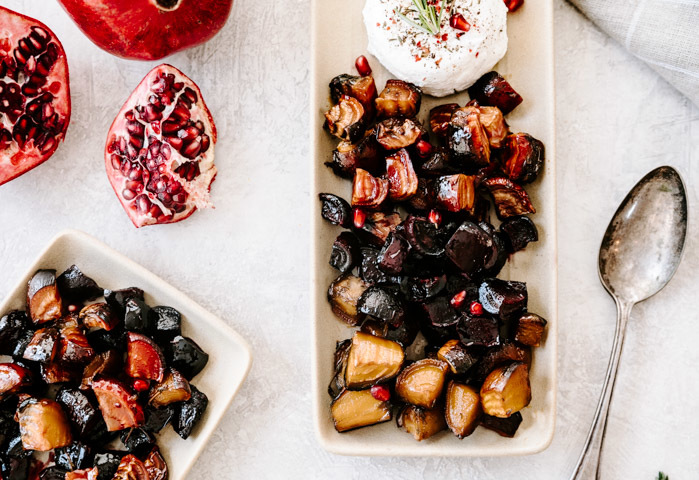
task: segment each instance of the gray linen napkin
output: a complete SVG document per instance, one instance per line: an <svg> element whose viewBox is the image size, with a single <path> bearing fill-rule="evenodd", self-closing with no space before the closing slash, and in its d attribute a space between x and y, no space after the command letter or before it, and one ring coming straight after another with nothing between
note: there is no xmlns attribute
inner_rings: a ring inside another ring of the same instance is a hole
<svg viewBox="0 0 699 480"><path fill-rule="evenodd" d="M697 105L699 106L699 0L570 0L578 9L607 33L623 45L634 55L644 61Z"/></svg>

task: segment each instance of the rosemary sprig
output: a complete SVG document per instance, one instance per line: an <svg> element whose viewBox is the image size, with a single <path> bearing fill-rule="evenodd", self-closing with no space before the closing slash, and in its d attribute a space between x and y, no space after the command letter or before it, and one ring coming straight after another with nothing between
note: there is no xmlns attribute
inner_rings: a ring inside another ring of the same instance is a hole
<svg viewBox="0 0 699 480"><path fill-rule="evenodd" d="M658 477L656 477L656 480L669 480L669 477L665 474L663 472L659 472Z"/></svg>
<svg viewBox="0 0 699 480"><path fill-rule="evenodd" d="M447 0L441 0L439 14L437 14L437 7L428 3L428 0L412 0L413 4L418 15L418 22L408 18L404 14L399 12L397 15L404 21L413 27L432 35L438 35L440 31L444 12L446 11Z"/></svg>

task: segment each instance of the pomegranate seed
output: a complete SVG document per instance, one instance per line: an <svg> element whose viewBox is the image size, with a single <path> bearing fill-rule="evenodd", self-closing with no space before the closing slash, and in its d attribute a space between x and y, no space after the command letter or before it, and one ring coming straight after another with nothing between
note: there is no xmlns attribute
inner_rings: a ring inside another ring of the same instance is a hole
<svg viewBox="0 0 699 480"><path fill-rule="evenodd" d="M475 301L470 304L470 310L471 314L478 316L482 315L484 311L483 308L482 304L476 301Z"/></svg>
<svg viewBox="0 0 699 480"><path fill-rule="evenodd" d="M367 76L371 75L372 71L368 61L366 57L362 55L357 58L355 64L356 68L358 72L361 76Z"/></svg>
<svg viewBox="0 0 699 480"><path fill-rule="evenodd" d="M463 303L465 299L466 295L466 291L464 290L454 295L454 297L450 300L450 304L455 308L459 308Z"/></svg>
<svg viewBox="0 0 699 480"><path fill-rule="evenodd" d="M417 142L416 147L420 156L424 158L428 156L432 151L432 146L429 142L422 140L421 140Z"/></svg>
<svg viewBox="0 0 699 480"><path fill-rule="evenodd" d="M365 224L366 216L365 212L361 209L357 208L355 208L353 214L353 221L355 228L359 229L363 228L364 224Z"/></svg>
<svg viewBox="0 0 699 480"><path fill-rule="evenodd" d="M370 391L373 397L377 400L385 402L389 400L391 395L389 390L387 387L380 385L372 386Z"/></svg>
<svg viewBox="0 0 699 480"><path fill-rule="evenodd" d="M68 310L68 311L72 313L73 312L77 311L78 309L77 305L69 305Z"/></svg>
<svg viewBox="0 0 699 480"><path fill-rule="evenodd" d="M437 226L439 226L441 222L441 214L438 210L432 209L429 213L428 217L429 221Z"/></svg>
<svg viewBox="0 0 699 480"><path fill-rule="evenodd" d="M142 392L148 389L149 387L149 383L145 380L141 379L138 379L134 380L133 385L134 390L138 392Z"/></svg>
<svg viewBox="0 0 699 480"><path fill-rule="evenodd" d="M471 26L461 14L455 12L450 18L449 24L453 28L466 32L470 30Z"/></svg>
<svg viewBox="0 0 699 480"><path fill-rule="evenodd" d="M510 12L514 12L515 11L523 5L524 1L525 0L504 0L504 2Z"/></svg>

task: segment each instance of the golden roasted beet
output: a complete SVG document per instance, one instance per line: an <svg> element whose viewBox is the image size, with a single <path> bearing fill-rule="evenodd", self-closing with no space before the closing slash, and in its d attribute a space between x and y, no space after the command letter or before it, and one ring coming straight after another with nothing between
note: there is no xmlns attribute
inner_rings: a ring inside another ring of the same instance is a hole
<svg viewBox="0 0 699 480"><path fill-rule="evenodd" d="M482 412L479 394L477 390L470 386L453 381L451 381L447 387L445 414L446 422L452 432L460 439L470 435L475 430Z"/></svg>
<svg viewBox="0 0 699 480"><path fill-rule="evenodd" d="M433 408L437 402L443 390L447 372L449 367L445 362L435 359L426 358L415 362L404 369L400 374L396 380L395 392L404 402L427 408Z"/></svg>
<svg viewBox="0 0 699 480"><path fill-rule="evenodd" d="M127 337L127 348L126 373L130 376L136 378L142 378L162 382L165 371L165 359L160 347L153 340L146 336L135 332L128 332Z"/></svg>
<svg viewBox="0 0 699 480"><path fill-rule="evenodd" d="M86 336L79 327L71 326L66 326L60 329L60 347L58 355L58 359L63 362L73 364L84 364L89 362L95 357L95 350L90 346Z"/></svg>
<svg viewBox="0 0 699 480"><path fill-rule="evenodd" d="M32 375L30 370L17 364L11 363L0 363L0 401L6 396L17 393L21 388L32 385Z"/></svg>
<svg viewBox="0 0 699 480"><path fill-rule="evenodd" d="M476 177L462 174L456 174L440 177L435 179L431 186L433 192L431 196L436 207L442 209L452 212L458 212L464 210L472 210L475 203L475 181Z"/></svg>
<svg viewBox="0 0 699 480"><path fill-rule="evenodd" d="M144 413L138 401L138 396L122 383L112 378L103 377L92 381L92 388L98 400L101 412L107 426L108 431L117 431L142 425L144 422Z"/></svg>
<svg viewBox="0 0 699 480"><path fill-rule="evenodd" d="M345 390L331 403L331 411L335 427L338 432L343 432L383 422L388 421L392 418L391 408L389 402L378 400L374 397L369 389L357 391Z"/></svg>
<svg viewBox="0 0 699 480"><path fill-rule="evenodd" d="M473 367L477 361L477 357L469 352L466 346L463 345L460 340L452 339L443 345L439 350L437 354L438 359L446 362L449 366L452 373L459 375L465 373Z"/></svg>
<svg viewBox="0 0 699 480"><path fill-rule="evenodd" d="M497 368L486 377L480 391L483 410L486 414L497 417L506 418L526 407L531 402L531 390L529 380L528 366L524 363L516 362L509 365Z"/></svg>
<svg viewBox="0 0 699 480"><path fill-rule="evenodd" d="M507 136L503 143L503 154L502 158L503 170L510 179L517 182L526 183L530 183L536 179L543 165L544 161L545 151L543 143L536 139L525 133L518 133Z"/></svg>
<svg viewBox="0 0 699 480"><path fill-rule="evenodd" d="M383 152L374 135L367 135L356 143L345 141L339 143L333 153L332 161L325 164L333 169L337 175L347 178L353 178L356 170L358 168L375 173L380 171L383 167Z"/></svg>
<svg viewBox="0 0 699 480"><path fill-rule="evenodd" d="M492 196L497 209L497 216L502 219L508 218L513 216L524 215L536 212L525 190L520 186L514 183L510 179L503 177L492 177L484 181L483 184L489 191Z"/></svg>
<svg viewBox="0 0 699 480"><path fill-rule="evenodd" d="M328 387L328 392L331 397L334 398L342 391L346 388L345 375L349 353L352 341L349 338L341 342L338 341L336 345L336 350L334 356L334 375Z"/></svg>
<svg viewBox="0 0 699 480"><path fill-rule="evenodd" d="M386 174L389 184L389 196L391 200L398 201L406 200L412 196L417 192L418 184L418 178L414 170L412 162L406 149L400 149L392 155L386 158Z"/></svg>
<svg viewBox="0 0 699 480"><path fill-rule="evenodd" d="M378 123L375 130L375 135L378 142L385 150L396 150L408 147L416 143L422 137L423 133L422 127L413 120L408 118L388 118Z"/></svg>
<svg viewBox="0 0 699 480"><path fill-rule="evenodd" d="M168 468L165 461L156 448L150 452L150 453L143 463L149 475L149 480L168 480Z"/></svg>
<svg viewBox="0 0 699 480"><path fill-rule="evenodd" d="M346 95L341 97L338 103L325 113L326 122L325 126L331 133L339 138L353 142L358 141L364 135L366 122L366 115L365 110L361 103L355 98Z"/></svg>
<svg viewBox="0 0 699 480"><path fill-rule="evenodd" d="M115 474L112 480L150 480L150 475L143 462L133 455L127 455L123 457Z"/></svg>
<svg viewBox="0 0 699 480"><path fill-rule="evenodd" d="M32 339L23 352L23 359L44 363L49 363L54 361L58 353L60 344L59 339L59 334L58 330L52 327L40 329L34 332Z"/></svg>
<svg viewBox="0 0 699 480"><path fill-rule="evenodd" d="M527 346L538 347L540 343L546 327L547 321L538 315L531 313L526 313L519 318L515 335L515 341Z"/></svg>
<svg viewBox="0 0 699 480"><path fill-rule="evenodd" d="M480 120L480 111L478 107L468 106L456 110L452 115L448 130L448 144L452 159L465 167L480 167L487 166L490 161L490 146L487 134Z"/></svg>
<svg viewBox="0 0 699 480"><path fill-rule="evenodd" d="M434 134L441 138L445 138L446 136L453 112L460 107L457 103L446 104L440 105L431 109L429 115L430 128Z"/></svg>
<svg viewBox="0 0 699 480"><path fill-rule="evenodd" d="M30 317L35 324L40 324L59 319L62 315L63 307L62 302L56 281L55 270L38 270L28 282L27 303L29 310Z"/></svg>
<svg viewBox="0 0 699 480"><path fill-rule="evenodd" d="M529 347L520 345L513 342L507 342L495 347L491 348L482 358L476 367L475 378L478 381L482 381L493 370L497 367L513 362L513 361L526 363L528 366L531 362L531 352Z"/></svg>
<svg viewBox="0 0 699 480"><path fill-rule="evenodd" d="M121 355L114 350L109 350L98 355L86 366L83 372L83 378L80 388L84 390L91 388L93 379L98 375L105 374L116 374L121 367L122 362Z"/></svg>
<svg viewBox="0 0 699 480"><path fill-rule="evenodd" d="M170 368L164 378L163 381L153 386L149 395L149 402L153 407L158 408L166 406L172 403L187 401L191 398L191 391L189 383L184 376L177 371Z"/></svg>
<svg viewBox="0 0 699 480"><path fill-rule="evenodd" d="M377 96L377 89L375 83L374 78L370 76L354 76L343 74L332 79L330 86L331 98L336 104L344 94L355 98L362 104L370 119L373 117L375 107L374 102Z"/></svg>
<svg viewBox="0 0 699 480"><path fill-rule="evenodd" d="M415 117L419 111L421 102L422 91L413 84L399 80L391 79L386 82L386 86L375 101L378 118L385 118L401 116L408 117Z"/></svg>
<svg viewBox="0 0 699 480"><path fill-rule="evenodd" d="M44 382L48 384L64 383L69 382L75 382L81 380L81 371L76 369L74 365L68 365L58 362L52 362L54 363L41 364L40 368L41 376Z"/></svg>
<svg viewBox="0 0 699 480"><path fill-rule="evenodd" d="M496 148L500 148L508 134L509 130L508 126L501 111L496 107L483 106L485 107L480 107L480 120L485 130L491 147Z"/></svg>
<svg viewBox="0 0 699 480"><path fill-rule="evenodd" d="M361 278L348 274L344 274L337 278L330 286L328 292L328 300L335 315L349 325L354 326L359 323L361 316L357 310L357 302L368 286Z"/></svg>
<svg viewBox="0 0 699 480"><path fill-rule="evenodd" d="M398 343L361 332L356 332L353 336L346 367L345 378L347 388L358 389L367 387L395 377L399 372L404 360L404 350Z"/></svg>
<svg viewBox="0 0 699 480"><path fill-rule="evenodd" d="M44 452L69 445L72 440L70 426L64 413L59 404L51 400L30 398L19 403L17 414L22 442L24 449Z"/></svg>
<svg viewBox="0 0 699 480"><path fill-rule="evenodd" d="M96 303L84 307L80 312L80 319L85 327L90 328L101 328L108 331L112 330L118 323L119 319L108 304L104 303Z"/></svg>
<svg viewBox="0 0 699 480"><path fill-rule="evenodd" d="M352 206L363 206L371 208L380 206L387 197L389 192L389 183L386 179L375 177L363 169L357 168L354 175L352 194Z"/></svg>
<svg viewBox="0 0 699 480"><path fill-rule="evenodd" d="M445 429L447 426L444 415L444 410L438 407L432 409L428 409L411 405L406 405L399 413L397 419L398 426L405 429L409 433L418 441L426 439Z"/></svg>

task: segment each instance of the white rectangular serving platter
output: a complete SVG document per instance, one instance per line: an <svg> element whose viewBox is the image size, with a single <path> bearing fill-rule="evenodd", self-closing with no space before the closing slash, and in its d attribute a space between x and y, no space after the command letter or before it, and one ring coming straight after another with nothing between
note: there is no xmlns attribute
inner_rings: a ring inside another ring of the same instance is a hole
<svg viewBox="0 0 699 480"><path fill-rule="evenodd" d="M555 421L557 349L557 262L554 109L553 32L553 0L526 0L523 6L508 18L509 49L507 54L495 67L523 97L525 101L506 117L512 130L526 132L541 140L546 146L545 168L539 179L527 188L537 212L532 217L539 229L539 242L514 255L499 277L527 282L529 294L529 310L545 317L549 322L545 343L535 350L531 373L532 403L522 412L523 421L514 438L505 438L482 427L461 441L447 431L419 443L392 421L340 434L334 430L327 387L331 379L336 341L350 337L352 331L333 315L326 298L327 289L337 273L328 263L332 243L341 230L321 219L317 194L328 191L347 199L351 198L351 181L337 177L323 163L329 160L337 141L322 129L324 114L330 105L328 84L334 76L344 73L355 74L354 61L360 55L366 55L370 62L379 92L391 75L366 51L367 41L362 19L363 0L312 0L312 55L310 127L312 160L313 164L311 266L314 416L316 435L323 448L332 453L347 455L386 456L505 456L533 454L545 450L552 440ZM441 103L456 102L463 105L469 100L466 92L439 99L424 96L419 118L424 121L430 108Z"/></svg>
<svg viewBox="0 0 699 480"><path fill-rule="evenodd" d="M188 440L183 440L169 426L157 436L161 451L168 465L170 480L184 480L240 388L251 366L251 353L247 342L220 319L209 312L179 291L141 266L87 234L68 229L56 236L27 270L0 306L0 315L14 309L25 309L27 282L37 269L55 269L58 274L74 264L104 288L117 289L135 286L144 290L146 302L151 306L166 305L177 309L182 315L182 335L193 338L210 356L207 366L191 382L208 396L209 402L206 412Z"/></svg>

